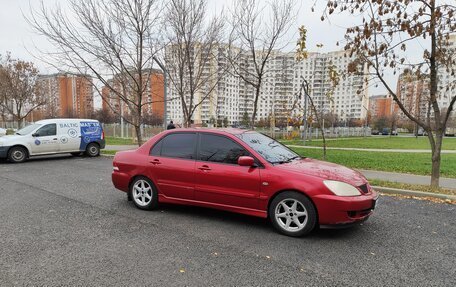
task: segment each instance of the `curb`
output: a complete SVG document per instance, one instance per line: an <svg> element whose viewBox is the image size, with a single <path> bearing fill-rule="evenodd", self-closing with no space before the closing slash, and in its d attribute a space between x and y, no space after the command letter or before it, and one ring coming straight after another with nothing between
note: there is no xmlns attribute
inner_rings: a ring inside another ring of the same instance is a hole
<svg viewBox="0 0 456 287"><path fill-rule="evenodd" d="M456 196L455 195L451 195L436 193L417 191L408 190L393 188L389 188L377 186L372 186L373 189L380 192L390 194L398 194L411 196L422 197L432 197L441 199L456 200Z"/></svg>

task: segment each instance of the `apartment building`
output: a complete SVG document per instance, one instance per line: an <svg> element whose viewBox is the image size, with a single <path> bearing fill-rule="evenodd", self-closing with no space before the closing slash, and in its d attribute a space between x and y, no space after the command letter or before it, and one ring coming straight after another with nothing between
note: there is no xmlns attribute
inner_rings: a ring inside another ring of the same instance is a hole
<svg viewBox="0 0 456 287"><path fill-rule="evenodd" d="M56 73L58 74L44 75L40 75L37 80L37 87L43 95L46 101L46 104L33 111L27 120L34 121L46 118L54 118L58 117L65 118L85 118L90 117L93 113L93 93L92 78L88 75L65 73Z"/></svg>
<svg viewBox="0 0 456 287"><path fill-rule="evenodd" d="M155 69L145 70L143 82L146 86L142 99L143 106L142 111L144 117L154 117L163 121L165 113L164 112L165 107L164 94L164 80L163 71ZM101 90L102 96L102 109L113 116L119 117L122 113L127 119L132 113L131 109L135 109L133 104L128 104L118 96L107 86L103 86ZM121 80L118 74L108 81L109 85L117 91L122 91L123 89L121 84ZM135 101L133 92L130 96L126 96L134 103ZM126 85L127 89L131 91L134 83L129 84L131 85Z"/></svg>
<svg viewBox="0 0 456 287"><path fill-rule="evenodd" d="M414 116L424 120L428 112L430 94L429 85L429 75L424 75L418 76L407 70L398 76L397 91L397 95L398 99L402 102L406 110L410 112ZM408 119L406 115L402 112L400 112L400 119Z"/></svg>
<svg viewBox="0 0 456 287"><path fill-rule="evenodd" d="M374 118L386 118L392 116L393 114L398 112L398 107L395 103L391 95L374 95L369 98L369 111L371 112L371 116Z"/></svg>
<svg viewBox="0 0 456 287"><path fill-rule="evenodd" d="M456 65L454 65L450 68L440 64L438 71L439 78L438 79L438 85L439 93L438 98L439 106L445 108L449 107L452 98L456 97ZM456 34L454 34L449 36L449 40L444 43L443 48L446 49L445 55L452 55L452 60L456 62Z"/></svg>
<svg viewBox="0 0 456 287"><path fill-rule="evenodd" d="M289 53L274 51L270 60L265 67L267 71L261 88L256 120L266 119L272 116L276 118L301 117L304 113L304 97L297 98L303 77L309 84L310 94L319 112L337 114L340 120L357 119L363 119L367 116L368 104L367 88L364 76L347 74L347 65L353 60L342 51L327 53L310 53L308 58L300 62L295 61L295 53ZM213 119L222 120L226 117L230 125L239 124L244 114L252 115L256 90L232 70L227 59L228 49L227 45L220 45L214 48L212 60L206 62L202 70L205 74L214 76L208 78L206 89L202 89L196 96L195 102L203 101L194 114L193 119L196 124L208 123ZM174 99L169 102L167 111L168 117L178 123L184 122L181 101L175 87L169 81L168 90L169 99ZM235 48L234 52L239 55L237 60L245 73L245 77L254 72L253 58L250 53ZM329 74L330 65L340 74L340 81L330 97L327 93L332 89ZM174 66L168 61L176 61L172 56L167 56L167 66ZM173 55L172 46L167 48L167 55ZM214 70L219 72L214 74Z"/></svg>

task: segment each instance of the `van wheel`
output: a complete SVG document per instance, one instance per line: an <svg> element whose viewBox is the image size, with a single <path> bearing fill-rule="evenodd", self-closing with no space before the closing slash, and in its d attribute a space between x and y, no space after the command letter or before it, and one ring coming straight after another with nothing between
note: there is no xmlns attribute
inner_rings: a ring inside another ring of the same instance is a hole
<svg viewBox="0 0 456 287"><path fill-rule="evenodd" d="M90 143L86 148L85 154L90 157L94 157L99 156L100 152L100 148L98 144L94 143Z"/></svg>
<svg viewBox="0 0 456 287"><path fill-rule="evenodd" d="M269 207L269 217L275 229L281 233L289 236L298 237L303 236L311 232L314 228L317 222L317 214L312 202L303 194L296 192L287 191L279 194L278 196L274 198Z"/></svg>
<svg viewBox="0 0 456 287"><path fill-rule="evenodd" d="M26 161L28 153L26 149L23 147L19 147L13 147L9 150L8 154L8 158L10 162L15 163L21 163L25 161Z"/></svg>

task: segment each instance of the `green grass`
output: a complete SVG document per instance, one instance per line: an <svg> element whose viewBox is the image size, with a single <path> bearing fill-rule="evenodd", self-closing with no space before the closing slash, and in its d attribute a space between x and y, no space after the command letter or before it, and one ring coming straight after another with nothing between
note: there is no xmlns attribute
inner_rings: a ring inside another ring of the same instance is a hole
<svg viewBox="0 0 456 287"><path fill-rule="evenodd" d="M430 149L429 141L427 137L395 137L386 136L382 137L371 137L348 139L327 139L327 147L356 148L390 149ZM442 149L446 150L456 150L456 138L444 138ZM322 146L322 140L313 140L306 143L309 146ZM282 141L288 145L302 145L302 140L291 140L289 141Z"/></svg>
<svg viewBox="0 0 456 287"><path fill-rule="evenodd" d="M456 189L436 188L431 188L430 186L426 185L407 184L403 183L387 181L374 179L369 179L369 183L374 186L386 187L393 188L403 189L407 190L420 191L426 192L437 193L452 195L456 195Z"/></svg>
<svg viewBox="0 0 456 287"><path fill-rule="evenodd" d="M366 169L422 175L430 175L431 171L431 153L411 153L377 152L352 151L340 150L328 150L326 160L353 168ZM441 169L441 176L444 177L456 178L456 154L442 154ZM323 151L319 149L291 148L302 156L318 159L322 159L323 155Z"/></svg>
<svg viewBox="0 0 456 287"><path fill-rule="evenodd" d="M119 151L115 150L101 150L101 154L104 155L114 155Z"/></svg>
<svg viewBox="0 0 456 287"><path fill-rule="evenodd" d="M110 137L106 137L106 144L109 145L133 145L135 144L133 139L132 138L128 138Z"/></svg>

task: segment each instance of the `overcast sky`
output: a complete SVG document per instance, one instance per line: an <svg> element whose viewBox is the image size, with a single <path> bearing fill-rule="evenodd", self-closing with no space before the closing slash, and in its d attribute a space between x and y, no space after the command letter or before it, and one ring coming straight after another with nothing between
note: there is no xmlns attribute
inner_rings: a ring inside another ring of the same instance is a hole
<svg viewBox="0 0 456 287"><path fill-rule="evenodd" d="M32 8L39 5L39 0L0 0L0 44L0 54L4 54L8 51L11 52L13 57L32 61L36 63L42 73L48 73L55 72L55 70L39 60L39 55L37 48L45 50L51 50L52 46L41 36L34 33L23 16L30 14L30 5ZM321 22L320 17L321 7L317 7L316 12L311 12L311 6L315 0L302 0L297 2L297 8L299 12L295 21L286 38L293 44L288 45L288 50L294 49L294 45L298 36L297 29L300 25L305 25L308 30L308 46L310 51L317 51L316 45L320 43L324 45L319 51L323 52L337 50L341 48L336 46L336 42L342 39L345 32L345 28L353 24L355 19L348 17L344 18L340 16L331 18L331 24L327 21ZM217 13L223 9L229 9L232 1L228 0L208 0L209 14ZM44 0L45 5L52 7L58 2L63 7L65 7L67 0ZM370 94L382 92L381 88L376 90L371 90ZM323 4L327 1L317 1Z"/></svg>

